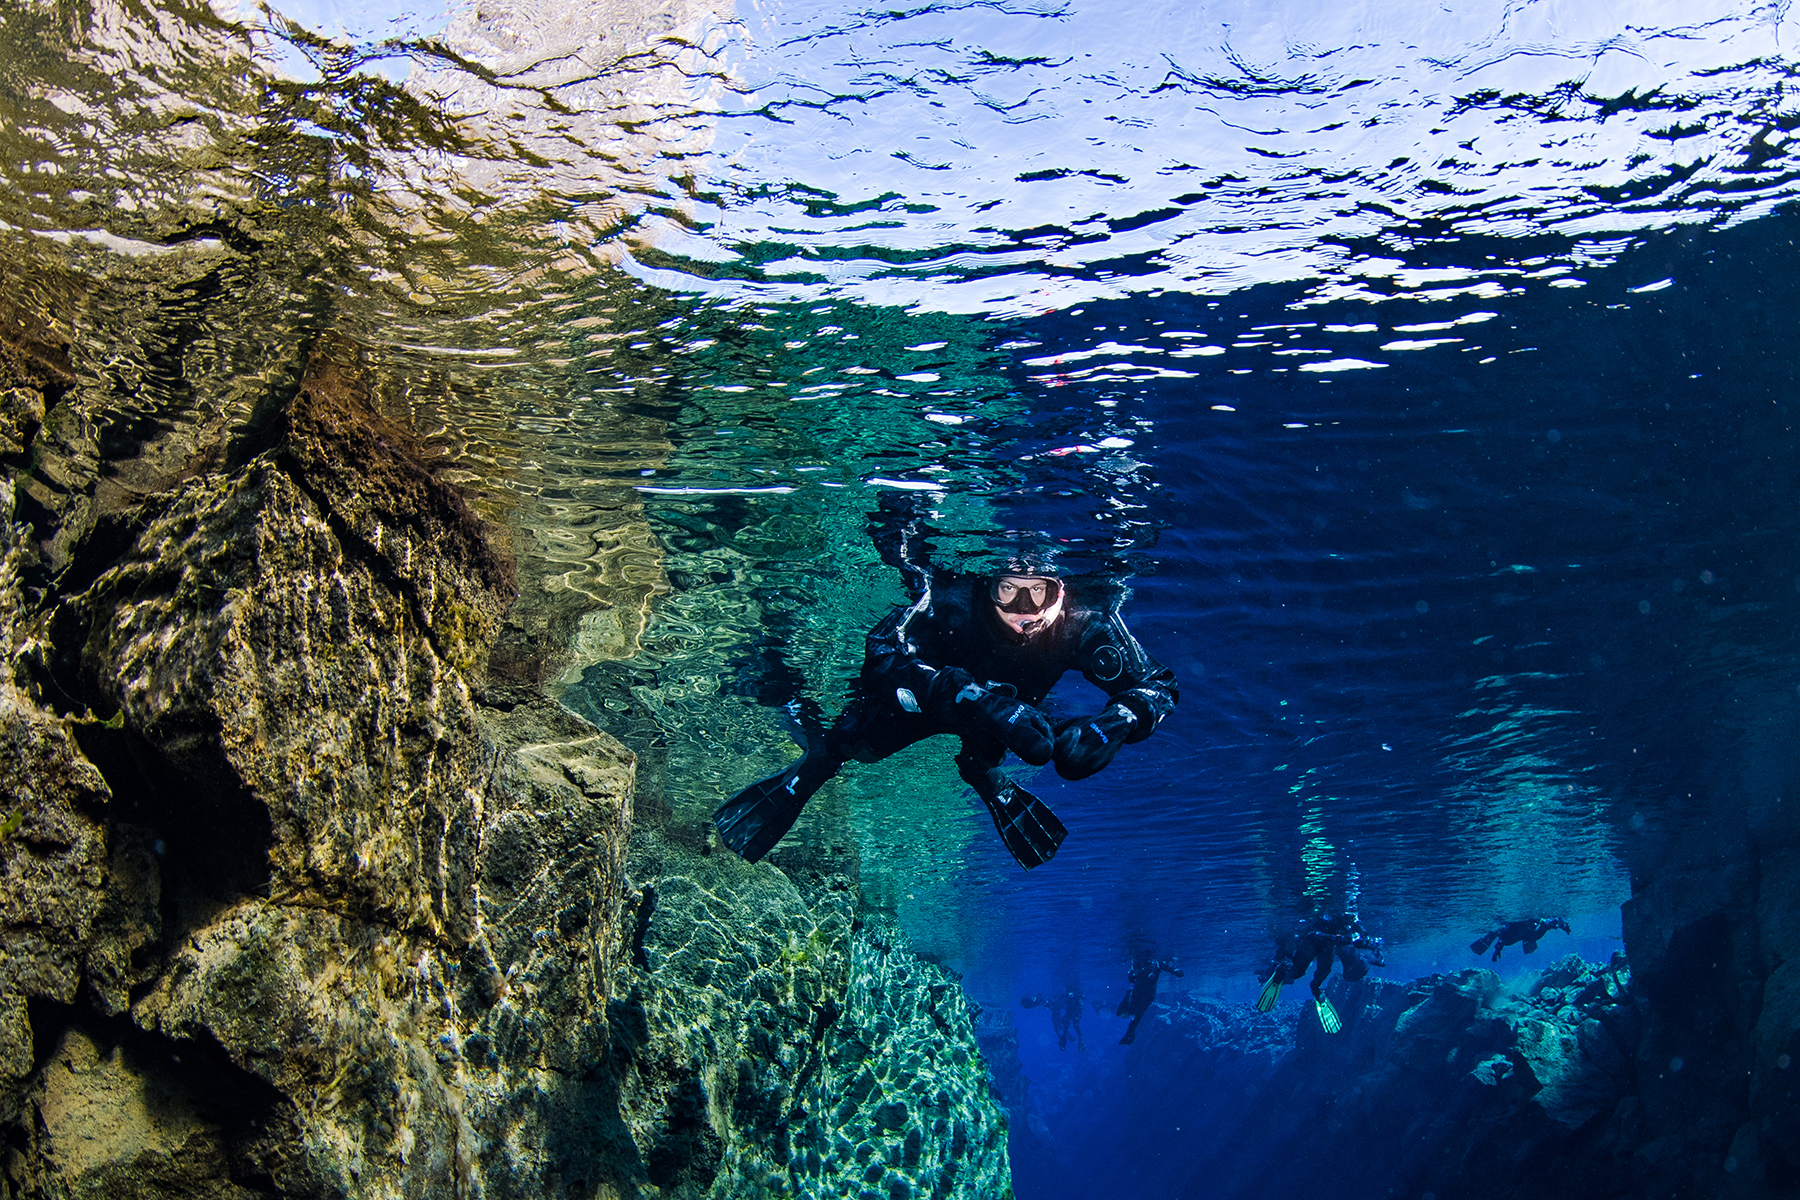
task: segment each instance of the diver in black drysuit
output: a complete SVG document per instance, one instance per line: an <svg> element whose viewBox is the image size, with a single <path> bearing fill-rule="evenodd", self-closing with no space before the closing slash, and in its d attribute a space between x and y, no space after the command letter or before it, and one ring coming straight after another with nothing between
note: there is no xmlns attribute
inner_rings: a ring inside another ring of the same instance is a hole
<svg viewBox="0 0 1800 1200"><path fill-rule="evenodd" d="M1384 965L1381 940L1370 937L1354 913L1325 912L1316 915L1297 932L1291 958L1278 952L1278 957L1284 961L1282 982L1293 982L1303 978L1309 966L1314 968L1311 990L1315 1000L1321 996L1323 986L1335 963L1341 964L1344 980L1354 983L1365 977L1371 965Z"/></svg>
<svg viewBox="0 0 1800 1200"><path fill-rule="evenodd" d="M1509 921L1469 945L1473 954L1482 955L1492 944L1493 950L1491 961L1499 961L1503 947L1522 942L1524 953L1533 953L1544 936L1553 929L1571 933L1567 919L1559 918L1535 918Z"/></svg>
<svg viewBox="0 0 1800 1200"><path fill-rule="evenodd" d="M1043 1007L1048 1009L1052 1025L1057 1037L1059 1050L1066 1049L1072 1031L1079 1050L1085 1050L1080 1027L1083 998L1079 990L1067 989L1060 993L1049 997L1031 996L1022 998L1021 1005L1026 1008Z"/></svg>
<svg viewBox="0 0 1800 1200"><path fill-rule="evenodd" d="M958 772L985 801L1010 851L1027 870L1049 859L1066 831L1045 806L999 771L1009 749L1032 766L1053 762L1062 778L1084 779L1106 766L1122 745L1147 739L1179 700L1175 675L1142 650L1110 601L1092 604L1042 563L1020 562L998 576L976 576L931 568L922 528L923 506L916 493L884 494L870 529L883 561L901 570L913 602L897 608L868 635L864 665L847 708L828 731L795 722L806 753L782 771L747 788L719 809L714 818L724 842L752 862L766 854L792 826L806 800L848 761L877 762L925 738L945 733L959 736ZM1109 698L1103 712L1054 724L1038 707L1060 677L1073 668ZM802 719L808 706L796 702L785 707Z"/></svg>
<svg viewBox="0 0 1800 1200"><path fill-rule="evenodd" d="M1119 1044L1130 1044L1134 1041L1139 1023L1155 999L1160 975L1167 972L1178 978L1184 975L1182 971L1163 961L1140 959L1133 964L1128 980L1129 990L1114 1012L1117 1017L1130 1017L1130 1022Z"/></svg>

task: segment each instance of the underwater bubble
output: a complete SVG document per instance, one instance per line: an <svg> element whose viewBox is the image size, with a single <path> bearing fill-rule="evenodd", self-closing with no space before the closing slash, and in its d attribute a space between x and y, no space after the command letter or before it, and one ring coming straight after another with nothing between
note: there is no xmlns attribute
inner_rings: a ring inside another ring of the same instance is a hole
<svg viewBox="0 0 1800 1200"><path fill-rule="evenodd" d="M1669 1069L1671 1073L1679 1073L1685 1065L1683 1057L1677 1056L1671 1059L1669 1065Z"/></svg>
<svg viewBox="0 0 1800 1200"><path fill-rule="evenodd" d="M1651 603L1647 600L1640 600L1637 606L1638 611L1642 614L1648 615L1651 611Z"/></svg>

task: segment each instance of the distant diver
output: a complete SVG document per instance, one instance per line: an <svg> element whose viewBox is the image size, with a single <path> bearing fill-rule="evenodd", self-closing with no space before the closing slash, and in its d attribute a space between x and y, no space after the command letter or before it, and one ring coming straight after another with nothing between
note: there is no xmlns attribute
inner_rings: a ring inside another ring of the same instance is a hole
<svg viewBox="0 0 1800 1200"><path fill-rule="evenodd" d="M1176 677L1134 640L1111 602L1086 603L1043 557L1017 560L999 573L979 577L930 567L921 524L929 510L917 492L883 494L869 529L883 561L901 571L911 597L869 633L864 664L847 708L828 731L808 701L791 700L786 707L805 753L778 773L752 784L721 806L713 816L724 843L751 862L764 857L793 825L806 801L848 761L877 762L925 738L946 733L961 737L958 772L982 799L1010 853L1028 871L1052 858L1067 832L1050 808L999 770L1009 749L1032 766L1053 762L1063 779L1081 780L1106 767L1123 744L1147 739L1178 701ZM1063 673L1073 668L1106 694L1109 702L1102 712L1053 724L1038 706Z"/></svg>
<svg viewBox="0 0 1800 1200"><path fill-rule="evenodd" d="M1278 944L1274 964L1254 1007L1263 1013L1272 1010L1284 985L1303 978L1309 966L1314 969L1310 987L1322 1029L1329 1034L1340 1031L1342 1022L1322 988L1335 963L1341 964L1344 980L1354 983L1367 976L1370 966L1384 965L1383 940L1371 937L1354 912L1320 911Z"/></svg>
<svg viewBox="0 0 1800 1200"><path fill-rule="evenodd" d="M1051 996L1029 996L1021 999L1021 1005L1026 1008L1041 1007L1048 1009L1053 1029L1057 1036L1059 1050L1066 1049L1072 1032L1078 1047L1078 1051L1085 1051L1080 1025L1083 997L1079 990L1071 988Z"/></svg>
<svg viewBox="0 0 1800 1200"><path fill-rule="evenodd" d="M1477 955L1485 953L1491 944L1493 949L1491 961L1498 961L1505 946L1522 943L1524 953L1534 952L1545 935L1554 929L1571 934L1569 923L1562 917L1549 918L1531 918L1507 922L1470 944L1471 952Z"/></svg>
<svg viewBox="0 0 1800 1200"><path fill-rule="evenodd" d="M1168 973L1176 977L1183 977L1183 971L1164 961L1144 958L1137 958L1128 977L1128 992L1115 1011L1116 1017L1130 1017L1130 1023L1118 1044L1132 1045L1140 1022L1156 998L1157 987L1161 973Z"/></svg>

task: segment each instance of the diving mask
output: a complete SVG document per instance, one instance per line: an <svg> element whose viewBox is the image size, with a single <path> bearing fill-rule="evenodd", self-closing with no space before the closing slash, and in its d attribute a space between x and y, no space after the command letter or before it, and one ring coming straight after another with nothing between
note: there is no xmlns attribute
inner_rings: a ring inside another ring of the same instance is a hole
<svg viewBox="0 0 1800 1200"><path fill-rule="evenodd" d="M1055 604L1061 595L1062 586L1059 580L1051 577L1006 575L996 577L990 581L988 593L993 603L1003 612L1026 615L1038 613Z"/></svg>

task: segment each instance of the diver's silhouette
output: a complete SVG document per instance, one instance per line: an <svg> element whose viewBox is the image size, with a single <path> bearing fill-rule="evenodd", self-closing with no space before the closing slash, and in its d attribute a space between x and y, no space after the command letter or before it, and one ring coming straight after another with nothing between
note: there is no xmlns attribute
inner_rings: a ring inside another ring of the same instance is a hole
<svg viewBox="0 0 1800 1200"><path fill-rule="evenodd" d="M1116 1016L1130 1018L1130 1023L1120 1040L1120 1044L1132 1044L1140 1022L1155 999L1160 975L1165 972L1181 978L1184 972L1163 961L1141 958L1135 961L1128 978L1128 992L1115 1011Z"/></svg>
<svg viewBox="0 0 1800 1200"><path fill-rule="evenodd" d="M1059 1051L1066 1048L1072 1031L1079 1050L1085 1050L1080 1027L1083 998L1078 989L1070 988L1049 996L1031 996L1022 998L1021 1003L1025 1008L1044 1007L1048 1009L1053 1029L1057 1035Z"/></svg>
<svg viewBox="0 0 1800 1200"><path fill-rule="evenodd" d="M1371 965L1384 965L1382 939L1370 937L1354 912L1318 911L1294 932L1279 941L1268 979L1254 1006L1262 1013L1272 1010L1284 985L1304 977L1310 965L1314 972L1310 987L1322 1026L1330 1033L1341 1027L1336 1013L1322 993L1324 984L1335 964L1341 965L1344 980L1353 983L1365 978Z"/></svg>
<svg viewBox="0 0 1800 1200"><path fill-rule="evenodd" d="M1498 961L1505 946L1521 943L1524 953L1534 952L1545 935L1553 930L1571 933L1569 923L1561 917L1547 918L1530 918L1506 922L1469 945L1472 953L1478 955L1485 953L1491 944L1493 948L1491 961Z"/></svg>

